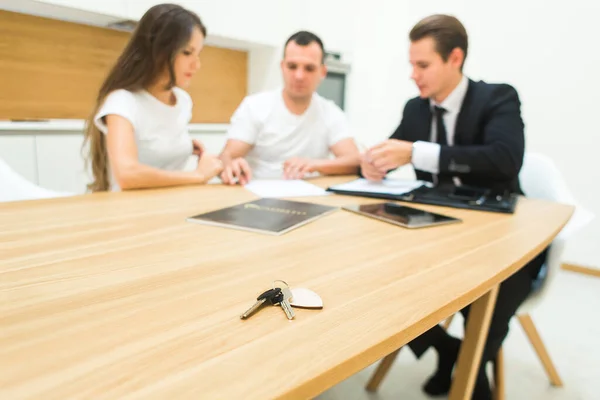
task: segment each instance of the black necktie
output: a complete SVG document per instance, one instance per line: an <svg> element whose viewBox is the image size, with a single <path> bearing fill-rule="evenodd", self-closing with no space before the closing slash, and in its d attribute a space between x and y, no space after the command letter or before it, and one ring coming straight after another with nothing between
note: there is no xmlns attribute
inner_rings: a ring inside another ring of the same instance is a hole
<svg viewBox="0 0 600 400"><path fill-rule="evenodd" d="M436 120L437 139L436 142L441 145L445 146L448 145L447 139L447 135L445 125L443 119L443 115L447 112L443 107L434 106L434 112Z"/></svg>
<svg viewBox="0 0 600 400"><path fill-rule="evenodd" d="M448 111L443 108L438 106L434 106L434 112L436 120L436 129L437 133L436 137L436 141L439 145L444 146L448 145L447 139L447 135L443 119L443 115ZM452 176L444 174L440 174L434 178L434 182L436 182L436 185L453 185L453 181Z"/></svg>

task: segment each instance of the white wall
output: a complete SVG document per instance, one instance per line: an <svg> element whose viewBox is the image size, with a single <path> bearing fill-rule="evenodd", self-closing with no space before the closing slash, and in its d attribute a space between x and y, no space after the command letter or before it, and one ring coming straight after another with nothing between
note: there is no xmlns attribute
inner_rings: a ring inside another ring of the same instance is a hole
<svg viewBox="0 0 600 400"><path fill-rule="evenodd" d="M501 81L513 84L520 93L523 114L526 124L527 150L542 152L554 158L580 202L599 216L577 239L568 251L568 261L600 268L600 249L596 249L600 232L600 191L595 184L599 179L600 172L591 162L600 143L600 136L594 120L595 94L600 92L600 81L591 69L600 64L595 26L595 16L600 14L600 3L587 0L574 0L567 2L532 0L525 2L506 0L501 5L473 0L441 0L419 1L375 0L368 2L357 0L307 0L301 3L276 0L188 0L178 2L198 12L208 27L210 40L239 45L250 50L249 91L254 92L275 87L280 83L279 62L282 43L292 33L301 28L313 30L322 37L328 50L342 52L345 60L352 62L352 71L348 81L347 110L356 136L360 142L370 145L386 138L398 124L405 101L417 94L410 77L407 34L414 23L424 16L434 13L450 13L462 20L470 34L470 46L465 71L470 78L496 82ZM84 1L74 0L45 0L44 2L71 6L80 10L99 11L108 15L138 19L149 6L159 1L141 0ZM30 0L18 0L18 5L38 3Z"/></svg>

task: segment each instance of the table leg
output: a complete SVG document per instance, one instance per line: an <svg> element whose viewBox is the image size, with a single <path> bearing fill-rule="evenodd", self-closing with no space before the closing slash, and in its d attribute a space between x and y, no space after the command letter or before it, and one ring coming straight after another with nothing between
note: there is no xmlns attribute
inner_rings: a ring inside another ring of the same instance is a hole
<svg viewBox="0 0 600 400"><path fill-rule="evenodd" d="M449 400L463 399L470 399L472 395L473 390L480 363L483 350L487 337L492 315L498 292L498 285L475 301L471 306L463 342L460 351L449 396Z"/></svg>

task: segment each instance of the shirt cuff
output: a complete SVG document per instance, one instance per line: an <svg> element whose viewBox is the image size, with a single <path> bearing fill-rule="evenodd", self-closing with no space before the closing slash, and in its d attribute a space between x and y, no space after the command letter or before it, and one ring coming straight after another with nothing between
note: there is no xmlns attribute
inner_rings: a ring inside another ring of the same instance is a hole
<svg viewBox="0 0 600 400"><path fill-rule="evenodd" d="M439 174L440 145L436 143L422 141L418 141L413 143L412 157L411 161L415 169L416 169L434 174Z"/></svg>

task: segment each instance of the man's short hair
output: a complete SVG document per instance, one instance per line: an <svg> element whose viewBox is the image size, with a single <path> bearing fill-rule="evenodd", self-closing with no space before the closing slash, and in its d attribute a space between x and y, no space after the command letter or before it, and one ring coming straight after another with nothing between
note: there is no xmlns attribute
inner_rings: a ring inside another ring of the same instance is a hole
<svg viewBox="0 0 600 400"><path fill-rule="evenodd" d="M431 37L435 41L436 51L446 63L452 50L458 47L464 52L464 57L462 68L466 59L468 47L468 36L465 28L461 22L453 16L441 14L437 14L426 17L417 23L412 29L409 34L410 41L414 42L427 37Z"/></svg>
<svg viewBox="0 0 600 400"><path fill-rule="evenodd" d="M286 42L284 48L284 57L285 55L285 49L290 42L292 41L301 46L307 46L314 42L318 44L322 51L322 58L321 63L324 63L325 57L325 53L324 46L322 40L318 36L311 32L307 31L299 31L290 36Z"/></svg>

